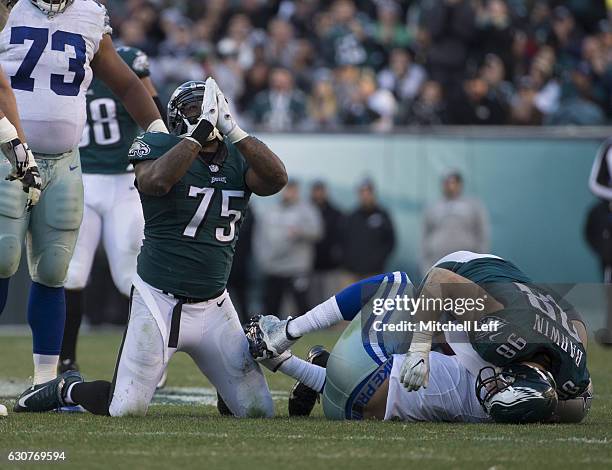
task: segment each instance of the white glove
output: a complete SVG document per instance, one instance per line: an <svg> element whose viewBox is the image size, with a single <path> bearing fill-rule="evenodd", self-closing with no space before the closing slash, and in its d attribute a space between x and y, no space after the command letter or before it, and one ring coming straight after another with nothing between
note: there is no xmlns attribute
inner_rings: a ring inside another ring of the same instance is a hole
<svg viewBox="0 0 612 470"><path fill-rule="evenodd" d="M18 138L10 142L3 143L0 147L5 156L7 156L13 167L12 171L5 179L10 181L17 180L21 182L24 192L28 193L26 208L29 211L39 202L42 189L42 182L39 170L36 164L33 154L26 143L22 143Z"/></svg>
<svg viewBox="0 0 612 470"><path fill-rule="evenodd" d="M404 386L409 391L416 391L422 386L427 389L429 378L429 353L420 351L411 352L409 351L406 355L400 371L400 380Z"/></svg>
<svg viewBox="0 0 612 470"><path fill-rule="evenodd" d="M292 353L290 350L286 350L281 354L272 358L264 359L257 361L262 365L271 371L276 372L280 367L283 363L292 357Z"/></svg>
<svg viewBox="0 0 612 470"><path fill-rule="evenodd" d="M250 135L240 128L231 114L228 102L223 93L217 85L216 96L219 112L219 118L217 123L217 127L221 133L229 139L232 144L234 144L249 136Z"/></svg>
<svg viewBox="0 0 612 470"><path fill-rule="evenodd" d="M203 146L208 140L210 134L213 133L217 123L219 113L218 108L216 94L218 87L213 78L209 77L206 81L200 116L195 124L187 123L187 132L185 138L189 139Z"/></svg>

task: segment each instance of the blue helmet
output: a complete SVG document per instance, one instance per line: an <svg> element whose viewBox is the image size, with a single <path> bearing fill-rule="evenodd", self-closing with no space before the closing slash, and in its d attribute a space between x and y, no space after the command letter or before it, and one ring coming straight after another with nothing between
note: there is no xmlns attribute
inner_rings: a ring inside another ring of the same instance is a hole
<svg viewBox="0 0 612 470"><path fill-rule="evenodd" d="M530 423L547 421L551 419L558 403L555 380L550 373L528 364L513 364L505 367L498 374L493 367L486 367L480 370L476 383L476 395L483 408L495 422L504 423Z"/></svg>

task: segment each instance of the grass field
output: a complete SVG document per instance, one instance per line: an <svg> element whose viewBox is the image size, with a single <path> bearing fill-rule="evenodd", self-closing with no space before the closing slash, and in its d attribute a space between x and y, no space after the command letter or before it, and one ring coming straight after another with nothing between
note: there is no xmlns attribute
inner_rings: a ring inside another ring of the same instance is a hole
<svg viewBox="0 0 612 470"><path fill-rule="evenodd" d="M10 450L64 450L66 460L58 464L65 468L136 469L176 468L221 469L306 469L311 470L344 467L348 469L437 468L511 469L516 468L612 468L612 351L591 346L589 365L595 384L595 397L592 410L585 423L578 425L539 425L521 426L370 422L329 422L324 419L319 404L313 417L306 419L288 419L287 414L287 393L293 381L278 374L269 374L269 381L275 400L278 417L270 420L241 420L217 416L214 392L187 356L178 354L170 365L168 388L156 397L147 417L114 419L84 414L11 414L6 418L0 418L0 468L19 467L40 467L41 463L19 464L8 462L7 455ZM14 396L23 389L31 370L30 339L26 337L0 336L0 402L12 407ZM120 334L83 335L80 345L79 358L83 372L89 378L111 378ZM307 337L294 350L303 355L308 344L320 343L330 347L334 343L336 332Z"/></svg>

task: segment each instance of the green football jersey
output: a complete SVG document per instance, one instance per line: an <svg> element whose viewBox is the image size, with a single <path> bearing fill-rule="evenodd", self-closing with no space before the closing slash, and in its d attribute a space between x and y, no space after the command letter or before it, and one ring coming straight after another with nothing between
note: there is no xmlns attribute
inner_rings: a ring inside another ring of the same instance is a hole
<svg viewBox="0 0 612 470"><path fill-rule="evenodd" d="M129 164L127 155L131 145L139 132L139 127L129 114L123 104L104 83L94 77L91 86L86 95L87 121L80 144L80 150L82 169L83 173L106 174L117 174L126 172ZM128 47L119 47L117 52L136 74L140 79L150 76L148 58L140 49Z"/></svg>
<svg viewBox="0 0 612 470"><path fill-rule="evenodd" d="M519 268L509 261L500 258L486 257L479 257L466 262L456 261L448 261L437 264L436 267L446 269L466 278L479 285L497 283L520 282L528 283L533 282Z"/></svg>
<svg viewBox="0 0 612 470"><path fill-rule="evenodd" d="M450 262L440 263L437 267L448 269L466 278L479 285L503 305L503 309L481 319L481 323L488 324L496 321L498 328L493 331L471 332L470 339L472 346L483 359L497 366L502 367L515 362L527 361L539 354L545 354L551 361L551 373L555 379L559 395L561 399L576 397L585 390L588 385L590 377L587 367L586 350L572 321L584 322L578 312L559 295L548 287L534 284L520 269L510 262L499 258L482 257L465 262Z"/></svg>
<svg viewBox="0 0 612 470"><path fill-rule="evenodd" d="M232 144L221 143L220 151L228 151L223 165L208 164L199 156L185 174L166 196L157 197L140 194L145 221L145 237L138 261L137 271L140 277L152 286L175 295L204 299L212 298L224 291L229 275L240 228L244 218L251 193L245 182L245 174L248 168L246 160ZM136 165L140 162L159 158L181 141L179 137L162 133L146 133L136 139L129 152L130 161Z"/></svg>

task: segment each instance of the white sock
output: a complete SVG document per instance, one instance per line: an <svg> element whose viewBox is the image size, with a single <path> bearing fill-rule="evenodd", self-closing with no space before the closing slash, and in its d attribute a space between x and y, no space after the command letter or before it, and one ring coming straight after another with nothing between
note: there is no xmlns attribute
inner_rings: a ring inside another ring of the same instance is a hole
<svg viewBox="0 0 612 470"><path fill-rule="evenodd" d="M40 384L52 380L56 378L57 374L57 368L59 359L59 355L51 355L33 354L34 370L34 385Z"/></svg>
<svg viewBox="0 0 612 470"><path fill-rule="evenodd" d="M315 307L303 315L291 320L287 326L287 331L291 337L297 338L314 331L325 329L338 323L344 319L336 301L335 297L332 297Z"/></svg>
<svg viewBox="0 0 612 470"><path fill-rule="evenodd" d="M326 376L326 369L303 360L295 356L292 356L280 365L279 370L285 374L290 376L304 384L310 388L320 393L322 392Z"/></svg>

